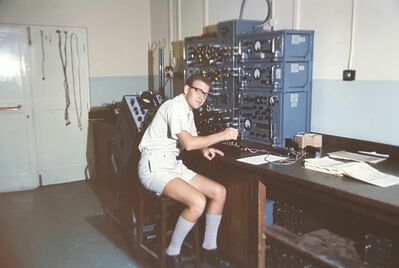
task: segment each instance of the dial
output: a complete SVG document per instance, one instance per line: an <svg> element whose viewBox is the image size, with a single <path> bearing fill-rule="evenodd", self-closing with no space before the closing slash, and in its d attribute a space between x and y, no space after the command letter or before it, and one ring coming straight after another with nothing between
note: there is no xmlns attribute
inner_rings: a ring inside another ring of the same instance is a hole
<svg viewBox="0 0 399 268"><path fill-rule="evenodd" d="M259 52L261 48L261 42L258 40L257 39L254 43L254 50L255 52Z"/></svg>
<svg viewBox="0 0 399 268"><path fill-rule="evenodd" d="M253 72L253 76L255 80L259 80L261 76L261 72L259 68L255 68Z"/></svg>
<svg viewBox="0 0 399 268"><path fill-rule="evenodd" d="M244 126L246 130L247 130L251 129L252 125L252 123L250 119L245 119L244 122Z"/></svg>

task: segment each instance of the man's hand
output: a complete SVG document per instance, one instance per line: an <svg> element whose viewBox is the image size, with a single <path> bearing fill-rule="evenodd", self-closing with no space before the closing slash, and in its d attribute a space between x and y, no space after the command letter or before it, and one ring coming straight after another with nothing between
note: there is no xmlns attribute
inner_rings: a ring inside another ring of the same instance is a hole
<svg viewBox="0 0 399 268"><path fill-rule="evenodd" d="M231 140L237 140L238 136L238 131L235 129L230 127L228 128L227 128L221 132L224 136L224 140L226 141Z"/></svg>
<svg viewBox="0 0 399 268"><path fill-rule="evenodd" d="M211 148L207 147L207 148L202 149L202 153L205 158L209 160L211 160L217 155L215 154L220 154L218 155L224 156L224 153L221 151L217 149L213 148Z"/></svg>

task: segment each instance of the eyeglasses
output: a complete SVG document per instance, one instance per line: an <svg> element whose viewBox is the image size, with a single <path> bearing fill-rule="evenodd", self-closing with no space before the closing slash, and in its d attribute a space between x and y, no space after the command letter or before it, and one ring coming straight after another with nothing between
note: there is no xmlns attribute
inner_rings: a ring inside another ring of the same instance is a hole
<svg viewBox="0 0 399 268"><path fill-rule="evenodd" d="M188 86L191 88L195 90L195 94L198 96L202 96L206 98L210 95L209 93L205 92L201 89L193 86Z"/></svg>

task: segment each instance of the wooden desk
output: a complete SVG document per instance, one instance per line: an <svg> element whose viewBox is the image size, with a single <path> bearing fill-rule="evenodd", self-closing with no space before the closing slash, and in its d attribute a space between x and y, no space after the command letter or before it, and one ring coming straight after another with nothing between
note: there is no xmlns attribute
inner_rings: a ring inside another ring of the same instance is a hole
<svg viewBox="0 0 399 268"><path fill-rule="evenodd" d="M199 154L194 153L185 156L184 161L190 168L221 183L226 187L227 193L226 201L223 213L222 222L218 238L218 246L221 250L223 255L225 255L240 267L264 267L265 242L263 233L264 223L264 206L266 199L266 193L264 185L256 174L251 172L243 173L246 170L227 157L218 159L215 161L208 161Z"/></svg>
<svg viewBox="0 0 399 268"><path fill-rule="evenodd" d="M289 199L319 210L321 218L333 216L331 222L326 222L327 226L345 231L360 229L364 232L368 231L380 234L393 240L396 248L399 241L399 185L383 188L371 185L346 177L339 177L304 169L301 161L292 165L283 166L268 164L257 166L247 164L236 161L236 158L250 156L245 152L238 155L228 155L209 161L205 160L198 154L193 154L185 158L186 163L196 171L219 181L227 187L227 199L222 222L219 245L223 253L235 262L241 267L265 267L265 242L264 233L268 234L268 228L265 229L265 213L264 206L266 198L266 187L268 198L276 198ZM399 175L399 168L397 158L393 157L377 165L377 168L392 174ZM338 145L323 148L323 153L340 149ZM319 263L334 267L328 260L320 258ZM270 235L278 237L278 231L273 233L274 228L270 228ZM310 254L304 253L309 257L316 257Z"/></svg>
<svg viewBox="0 0 399 268"><path fill-rule="evenodd" d="M328 218L331 213L336 220L323 222L330 227L336 227L342 230L351 230L362 229L377 233L394 240L395 251L399 246L399 185L383 188L374 186L345 177L341 178L304 169L300 163L288 166L265 165L254 166L235 161L239 157L249 156L247 152L239 155L229 155L208 161L197 153L187 155L184 159L189 166L201 173L219 181L227 187L227 198L218 242L221 250L226 255L240 267L265 267L265 235L283 236L285 231L265 227L265 212L266 188L268 198L275 199L288 199L322 211L319 216ZM91 175L100 181L109 181L113 174L111 159L111 141L115 127L95 120L92 124L92 149L88 148L88 160ZM398 149L390 146L335 137L327 137L323 135L323 153L344 149L350 151L363 150L383 152L391 155L390 159L381 163L377 167L393 174L399 175Z"/></svg>

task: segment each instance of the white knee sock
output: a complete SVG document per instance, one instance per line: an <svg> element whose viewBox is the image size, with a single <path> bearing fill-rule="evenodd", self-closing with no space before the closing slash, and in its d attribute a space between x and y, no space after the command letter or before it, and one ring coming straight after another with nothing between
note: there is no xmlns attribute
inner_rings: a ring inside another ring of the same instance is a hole
<svg viewBox="0 0 399 268"><path fill-rule="evenodd" d="M192 223L186 220L180 215L177 222L172 236L171 241L167 249L166 250L166 254L169 255L176 255L180 254L181 247L184 240L187 235L190 231L194 225L196 223Z"/></svg>
<svg viewBox="0 0 399 268"><path fill-rule="evenodd" d="M217 247L217 234L220 223L222 216L223 215L218 215L206 214L206 221L204 239L202 246L204 248L209 250L218 248Z"/></svg>

